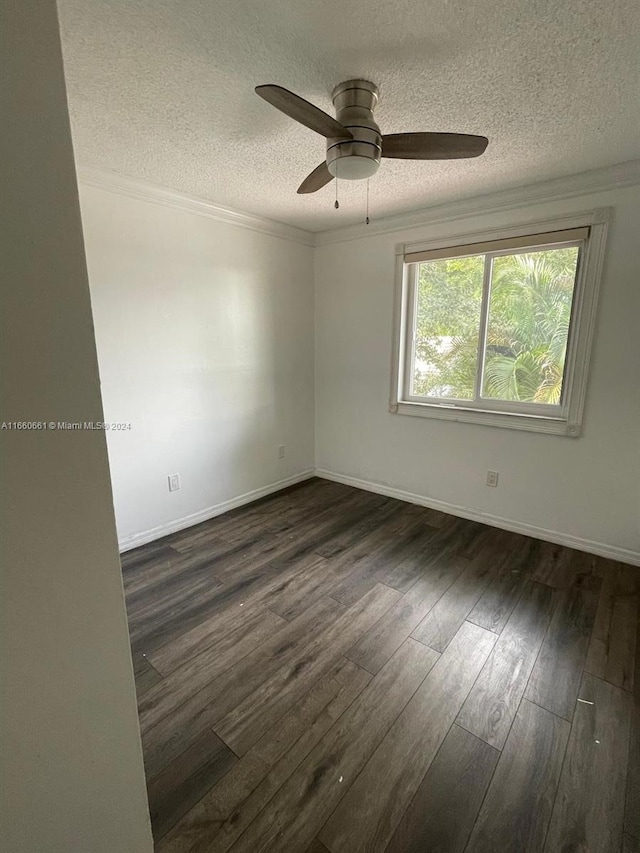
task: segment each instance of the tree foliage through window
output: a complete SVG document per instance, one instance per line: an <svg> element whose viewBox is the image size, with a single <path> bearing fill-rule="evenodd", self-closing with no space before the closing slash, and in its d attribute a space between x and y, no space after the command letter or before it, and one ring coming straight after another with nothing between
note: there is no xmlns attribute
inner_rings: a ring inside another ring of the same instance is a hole
<svg viewBox="0 0 640 853"><path fill-rule="evenodd" d="M562 384L578 255L578 247L565 247L496 256L485 261L492 266L482 384L482 398L558 405L561 401ZM424 262L419 266L412 393L417 396L466 400L474 400L479 361L480 320L484 279L485 255Z"/></svg>

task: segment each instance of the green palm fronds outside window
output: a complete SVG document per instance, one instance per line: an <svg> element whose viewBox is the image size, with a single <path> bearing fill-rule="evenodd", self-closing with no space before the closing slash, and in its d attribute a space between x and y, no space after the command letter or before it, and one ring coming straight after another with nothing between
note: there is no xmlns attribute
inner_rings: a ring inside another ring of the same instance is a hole
<svg viewBox="0 0 640 853"><path fill-rule="evenodd" d="M500 255L486 261L491 264L491 280L484 352L479 355L480 324L485 264L485 255L421 263L419 271L413 379L413 395L464 400L474 400L478 372L483 366L481 396L486 399L558 405L561 401L563 378L579 249L574 246Z"/></svg>

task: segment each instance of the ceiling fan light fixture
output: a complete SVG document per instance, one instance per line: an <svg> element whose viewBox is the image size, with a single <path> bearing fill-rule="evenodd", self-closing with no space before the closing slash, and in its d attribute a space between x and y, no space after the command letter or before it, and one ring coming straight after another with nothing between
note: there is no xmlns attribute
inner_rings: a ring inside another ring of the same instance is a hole
<svg viewBox="0 0 640 853"><path fill-rule="evenodd" d="M339 157L328 163L328 171L335 177L341 180L359 180L368 178L372 176L377 172L380 165L378 161L370 157L352 154L347 156Z"/></svg>
<svg viewBox="0 0 640 853"><path fill-rule="evenodd" d="M351 79L340 84L333 89L332 98L336 114L334 118L290 91L275 84L267 84L256 87L256 94L290 117L326 138L326 158L306 177L296 191L300 194L315 193L336 178L350 180L368 179L377 172L382 157L409 160L445 160L477 157L483 154L488 144L487 137L469 134L429 132L401 133L382 135L373 115L378 99L378 88L373 82L361 79Z"/></svg>

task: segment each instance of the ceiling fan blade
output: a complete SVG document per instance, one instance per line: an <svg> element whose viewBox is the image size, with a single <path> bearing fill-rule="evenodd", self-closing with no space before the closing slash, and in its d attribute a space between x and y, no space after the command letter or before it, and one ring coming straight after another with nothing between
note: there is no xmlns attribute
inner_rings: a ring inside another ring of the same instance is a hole
<svg viewBox="0 0 640 853"><path fill-rule="evenodd" d="M308 175L297 190L297 194L303 194L316 192L330 182L334 177L329 171L326 162L323 162Z"/></svg>
<svg viewBox="0 0 640 853"><path fill-rule="evenodd" d="M348 139L353 138L352 133L329 115L307 101L286 89L277 85L270 85L256 86L255 92L266 101L293 119L327 138L343 138Z"/></svg>
<svg viewBox="0 0 640 853"><path fill-rule="evenodd" d="M480 156L487 149L488 139L483 136L466 134L425 132L383 135L382 140L382 157L391 158L429 160L468 158Z"/></svg>

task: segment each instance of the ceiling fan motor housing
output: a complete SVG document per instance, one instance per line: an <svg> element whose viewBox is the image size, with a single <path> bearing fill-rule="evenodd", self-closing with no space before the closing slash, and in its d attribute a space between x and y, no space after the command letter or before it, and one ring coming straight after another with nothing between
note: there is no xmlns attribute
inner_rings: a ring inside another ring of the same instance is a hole
<svg viewBox="0 0 640 853"><path fill-rule="evenodd" d="M339 179L356 180L370 177L378 170L382 152L382 139L379 127L372 116L378 100L378 89L375 84L364 80L350 80L339 84L333 91L332 96L337 121L351 132L353 139L331 138L327 140L326 162L330 173Z"/></svg>

